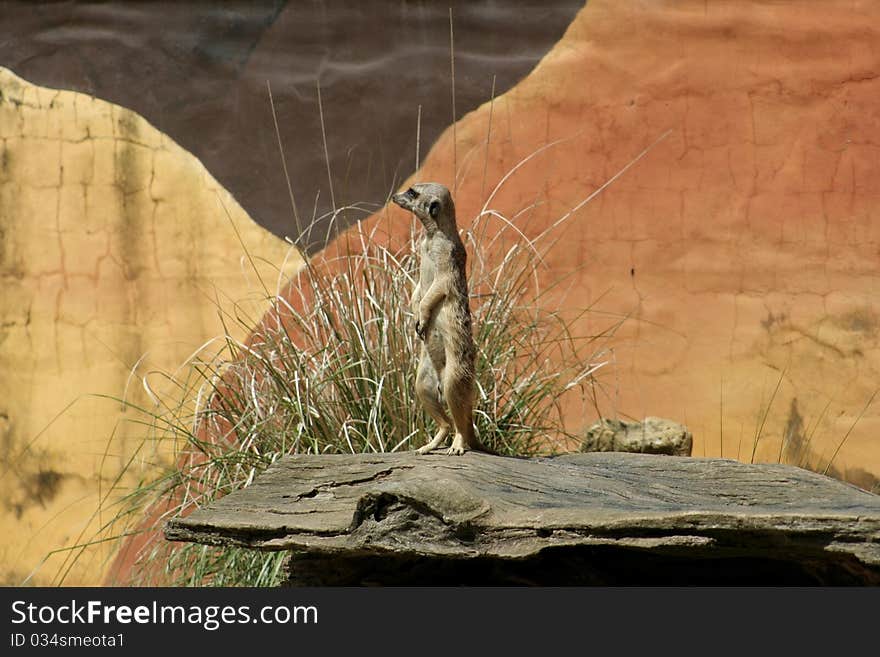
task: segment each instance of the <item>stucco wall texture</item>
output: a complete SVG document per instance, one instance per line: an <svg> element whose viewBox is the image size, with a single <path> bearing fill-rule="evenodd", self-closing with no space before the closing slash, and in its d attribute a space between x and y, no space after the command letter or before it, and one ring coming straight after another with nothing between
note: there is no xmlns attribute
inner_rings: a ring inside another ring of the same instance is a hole
<svg viewBox="0 0 880 657"><path fill-rule="evenodd" d="M576 334L587 335L608 326L612 317L626 318L603 356L601 410L606 417L661 415L687 424L694 434L694 455L800 463L832 472L871 488L880 474L880 400L871 401L880 384L880 66L880 5L867 2L754 2L590 0L552 51L515 88L464 117L438 140L413 180L436 180L455 187L460 225L469 229L491 191L508 173L513 172L489 204L534 240L668 131L669 135L612 184L541 239L556 241L538 274L543 288L565 279L559 293L546 297L547 307L594 308L575 324ZM401 240L408 226L398 210L385 210L357 228ZM577 403L568 415L572 430L592 421ZM345 236L328 248L345 251Z"/></svg>
<svg viewBox="0 0 880 657"><path fill-rule="evenodd" d="M491 191L504 180L488 206L512 220L528 239L556 240L536 274L543 288L564 279L565 285L544 298L547 308L593 308L575 322L575 332L586 336L624 318L602 358L600 412L609 417L665 416L688 425L694 435L694 455L800 463L836 474L870 488L880 474L880 301L880 6L870 2L717 2L710 0L591 0L536 69L509 91L465 116L441 135L411 180L435 180L454 188L460 226L469 231ZM18 534L0 547L4 581L19 581L48 545L68 545L90 519L101 483L113 478L140 440L135 432L110 440L120 405L84 398L52 422L65 405L89 391L119 395L144 352L165 368L220 331L204 288L224 290L231 299L255 294L240 261L242 250L215 198L224 198L246 241L272 264L284 261L286 246L254 226L197 162L130 112L86 96L33 88L4 72L0 105L2 274L0 363L3 529ZM400 210L385 208L326 247L328 257L344 251L359 231L404 244L411 224ZM665 133L665 138L593 200L580 204ZM566 417L575 431L596 419L573 402ZM82 567L69 583L98 581L97 568ZM502 224L485 217L478 228L491 235Z"/></svg>
<svg viewBox="0 0 880 657"><path fill-rule="evenodd" d="M34 86L0 67L0 483L0 584L20 584L39 565L31 583L52 583L71 553L61 551L40 565L49 552L92 539L95 528L112 516L110 488L116 484L116 495L153 466L171 458L173 446L147 441L148 429L126 420L143 418L116 399L152 408L141 379L144 375L160 396L174 384L156 372L174 373L189 355L224 331L217 315L235 302L258 318L265 307L263 289L245 256L245 248L254 255L270 288L276 286L282 266L288 274L303 262L286 243L255 224L197 160L133 112L86 95ZM106 553L98 546L85 553L67 574L66 584L97 584L105 565Z"/></svg>

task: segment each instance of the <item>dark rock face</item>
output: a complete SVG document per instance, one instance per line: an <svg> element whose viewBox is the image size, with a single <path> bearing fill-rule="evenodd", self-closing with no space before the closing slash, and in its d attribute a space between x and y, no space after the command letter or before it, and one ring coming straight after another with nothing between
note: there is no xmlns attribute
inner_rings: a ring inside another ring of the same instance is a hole
<svg viewBox="0 0 880 657"><path fill-rule="evenodd" d="M373 210L415 169L417 113L421 104L421 157L452 119L448 8L453 7L456 63L456 118L489 100L495 75L497 96L518 82L558 40L583 2L558 0L549 3L501 1L447 2L240 2L137 3L111 2L96 5L0 2L4 36L0 40L0 63L34 83L89 93L137 111L202 160L214 176L229 189L258 222L279 235L295 238L298 233L282 168L267 90L270 81L301 226L337 207L363 201ZM332 185L328 178L317 100L316 80L320 82ZM328 227L325 219L312 232L307 242L313 248L323 245ZM337 220L345 225L365 216L348 211Z"/></svg>

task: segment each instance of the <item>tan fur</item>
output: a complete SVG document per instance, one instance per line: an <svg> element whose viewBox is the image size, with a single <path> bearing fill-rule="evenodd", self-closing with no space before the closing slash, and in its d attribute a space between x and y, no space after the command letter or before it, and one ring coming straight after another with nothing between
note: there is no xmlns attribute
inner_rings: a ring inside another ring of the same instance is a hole
<svg viewBox="0 0 880 657"><path fill-rule="evenodd" d="M393 197L394 202L415 214L426 229L419 246L420 260L419 279L410 304L416 318L416 331L423 342L416 377L416 395L437 424L438 430L433 439L417 451L424 454L440 446L452 432L453 438L448 454L462 454L469 449L486 451L476 438L473 425L475 355L466 272L466 251L458 232L453 201L447 187L434 183L423 183Z"/></svg>

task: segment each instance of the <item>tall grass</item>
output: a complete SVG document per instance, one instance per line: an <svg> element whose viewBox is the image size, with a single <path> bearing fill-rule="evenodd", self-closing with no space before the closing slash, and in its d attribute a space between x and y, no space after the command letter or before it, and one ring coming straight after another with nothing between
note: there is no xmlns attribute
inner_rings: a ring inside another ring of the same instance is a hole
<svg viewBox="0 0 880 657"><path fill-rule="evenodd" d="M92 539L71 548L55 581L62 583L74 564L94 543L119 542L130 551L119 558L135 565L123 583L186 585L274 585L278 581L281 555L165 542L160 529L166 520L205 505L248 484L277 459L288 454L387 452L420 447L434 431L414 395L414 374L420 348L408 302L417 275L416 244L420 232L412 218L408 240L399 248L386 246L361 231L355 249L335 261L321 253L306 264L297 281L272 286L261 280L269 312L262 318L252 317L238 304L227 312L217 303L226 331L203 347L177 372L159 374L171 383L170 391L160 395L143 379L154 406L135 408L148 434L124 470L133 469L146 445L172 445L174 462L157 477L141 479L133 488L121 491L124 471L103 494L96 517L104 520ZM567 431L563 415L575 402L597 408L602 386L596 375L606 363L607 342L623 319L612 319L595 335L577 336L570 329L587 309L565 315L552 311L551 294L558 308L563 278L547 289L539 289L536 272L558 235L552 233L667 137L669 130L585 199L553 222L538 238L529 239L515 224L518 217L533 211L538 201L509 218L490 206L497 193L521 167L558 142L549 143L524 158L502 177L463 236L468 249L477 353L475 427L480 442L501 454L527 456L579 445L579 437ZM297 231L302 242L310 245L312 228L325 222L328 242L338 217L366 211L364 207L335 207L319 83L317 93L333 211ZM270 86L266 83L296 227L302 226L289 177ZM421 112L420 107L416 144L417 169ZM453 189L459 179L454 161ZM487 172L484 162L481 198ZM484 144L488 161L489 133ZM233 335L250 335L244 342Z"/></svg>
<svg viewBox="0 0 880 657"><path fill-rule="evenodd" d="M165 542L159 529L168 518L189 512L246 485L273 462L287 454L391 452L419 447L435 430L414 396L414 375L420 347L408 301L417 275L416 241L420 236L413 219L408 240L399 248L384 246L364 232L358 233L352 254L334 260L318 254L291 284L264 285L270 310L259 322L237 306L223 316L227 332L198 352L177 374L167 374L172 391L161 395L148 385L154 406L138 409L150 442L174 445L173 465L153 480L143 480L109 508L111 516L91 542L142 536L136 554L126 555L134 564L130 584L273 586L278 582L281 554ZM557 451L578 441L563 425L564 403L593 404L605 347L620 320L609 320L606 329L594 335L576 336L569 330L576 317L543 310L545 296L560 290L538 288L536 272L544 253L500 213L484 209L463 236L468 247L477 357L476 431L482 443L502 454L526 456ZM480 222L501 219L501 228L486 238ZM67 569L79 555L74 549L68 561ZM231 336L251 332L246 341Z"/></svg>

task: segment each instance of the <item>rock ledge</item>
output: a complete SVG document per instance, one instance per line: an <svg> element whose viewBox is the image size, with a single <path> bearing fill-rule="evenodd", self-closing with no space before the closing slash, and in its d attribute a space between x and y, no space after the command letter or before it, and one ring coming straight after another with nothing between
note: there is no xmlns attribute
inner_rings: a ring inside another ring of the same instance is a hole
<svg viewBox="0 0 880 657"><path fill-rule="evenodd" d="M422 584L880 584L880 497L821 475L786 465L767 464L749 465L734 461L616 453L572 454L552 458L516 459L469 453L462 457L404 454L300 455L282 458L247 487L165 526L166 539L291 552L288 568L290 585Z"/></svg>

